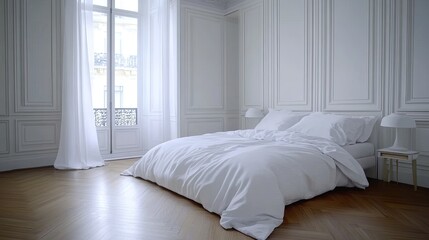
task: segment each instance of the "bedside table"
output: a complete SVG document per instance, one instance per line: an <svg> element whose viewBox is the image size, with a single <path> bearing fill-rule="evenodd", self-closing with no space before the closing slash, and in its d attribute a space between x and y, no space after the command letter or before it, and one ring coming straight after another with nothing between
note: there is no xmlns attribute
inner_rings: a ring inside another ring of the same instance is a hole
<svg viewBox="0 0 429 240"><path fill-rule="evenodd" d="M392 160L396 160L396 180L398 183L398 161L410 161L412 164L412 169L414 189L416 192L417 188L417 180L416 161L419 154L419 152L415 151L399 151L387 148L383 148L378 150L378 158L384 159L383 164L383 180L389 182L390 182L390 178L393 169ZM389 159L390 161L390 167L388 171L387 164Z"/></svg>

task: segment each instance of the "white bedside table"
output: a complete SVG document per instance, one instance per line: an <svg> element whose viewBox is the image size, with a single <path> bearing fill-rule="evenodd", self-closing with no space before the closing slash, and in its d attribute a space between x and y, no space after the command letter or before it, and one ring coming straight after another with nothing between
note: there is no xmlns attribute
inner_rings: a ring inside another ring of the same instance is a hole
<svg viewBox="0 0 429 240"><path fill-rule="evenodd" d="M419 154L419 152L415 151L399 151L387 148L383 148L378 150L378 158L384 159L383 164L383 177L384 181L386 181L390 182L390 178L393 169L392 160L396 160L396 180L398 183L398 160L401 161L410 161L412 164L412 170L413 178L414 190L417 190L417 180L416 161ZM390 167L388 172L387 165L389 159L390 161Z"/></svg>

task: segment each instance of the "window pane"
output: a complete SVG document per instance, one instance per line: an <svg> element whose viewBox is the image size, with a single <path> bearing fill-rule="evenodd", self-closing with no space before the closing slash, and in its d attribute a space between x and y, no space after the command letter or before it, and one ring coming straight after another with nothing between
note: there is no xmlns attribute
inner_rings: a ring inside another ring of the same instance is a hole
<svg viewBox="0 0 429 240"><path fill-rule="evenodd" d="M94 110L95 116L96 126L99 127L107 126L107 81L107 66L108 61L107 56L108 56L107 51L108 42L107 39L108 35L107 26L107 15L102 13L94 12L93 15L93 40L94 66L92 78L92 102Z"/></svg>
<svg viewBox="0 0 429 240"><path fill-rule="evenodd" d="M140 0L115 0L115 8L118 9L127 10L131 11L138 12L138 1Z"/></svg>
<svg viewBox="0 0 429 240"><path fill-rule="evenodd" d="M93 5L97 5L107 7L107 0L93 0Z"/></svg>
<svg viewBox="0 0 429 240"><path fill-rule="evenodd" d="M115 126L122 126L137 125L137 87L138 89L137 80L137 19L129 17L117 16L115 18L115 59L114 63L115 79Z"/></svg>

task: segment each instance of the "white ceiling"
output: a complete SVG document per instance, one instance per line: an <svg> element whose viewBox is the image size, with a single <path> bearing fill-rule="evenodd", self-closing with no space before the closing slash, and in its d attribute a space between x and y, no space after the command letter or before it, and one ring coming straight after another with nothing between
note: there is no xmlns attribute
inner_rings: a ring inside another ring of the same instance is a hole
<svg viewBox="0 0 429 240"><path fill-rule="evenodd" d="M192 3L195 3L199 5L213 7L223 10L225 10L230 7L246 0L181 0L184 1Z"/></svg>

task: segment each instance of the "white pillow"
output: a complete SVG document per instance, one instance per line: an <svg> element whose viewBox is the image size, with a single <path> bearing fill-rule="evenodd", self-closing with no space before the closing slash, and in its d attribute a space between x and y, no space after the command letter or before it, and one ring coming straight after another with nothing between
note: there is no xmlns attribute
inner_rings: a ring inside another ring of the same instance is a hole
<svg viewBox="0 0 429 240"><path fill-rule="evenodd" d="M306 115L308 115L308 113L294 113L287 110L277 110L269 109L269 111L267 115L259 122L255 128L255 129L260 130L281 130L281 131L285 130L294 125L298 122Z"/></svg>
<svg viewBox="0 0 429 240"><path fill-rule="evenodd" d="M288 131L299 132L307 135L325 138L333 141L337 143L338 145L343 146L347 144L352 144L356 143L356 141L362 134L364 128L365 122L362 118L355 118L332 114L318 113L313 113L307 116L306 116L299 122L290 128L289 127Z"/></svg>
<svg viewBox="0 0 429 240"><path fill-rule="evenodd" d="M363 119L365 123L364 128L361 135L357 140L358 143L366 142L369 138L370 137L373 130L373 128L377 120L377 117L373 116L364 116L359 118Z"/></svg>

